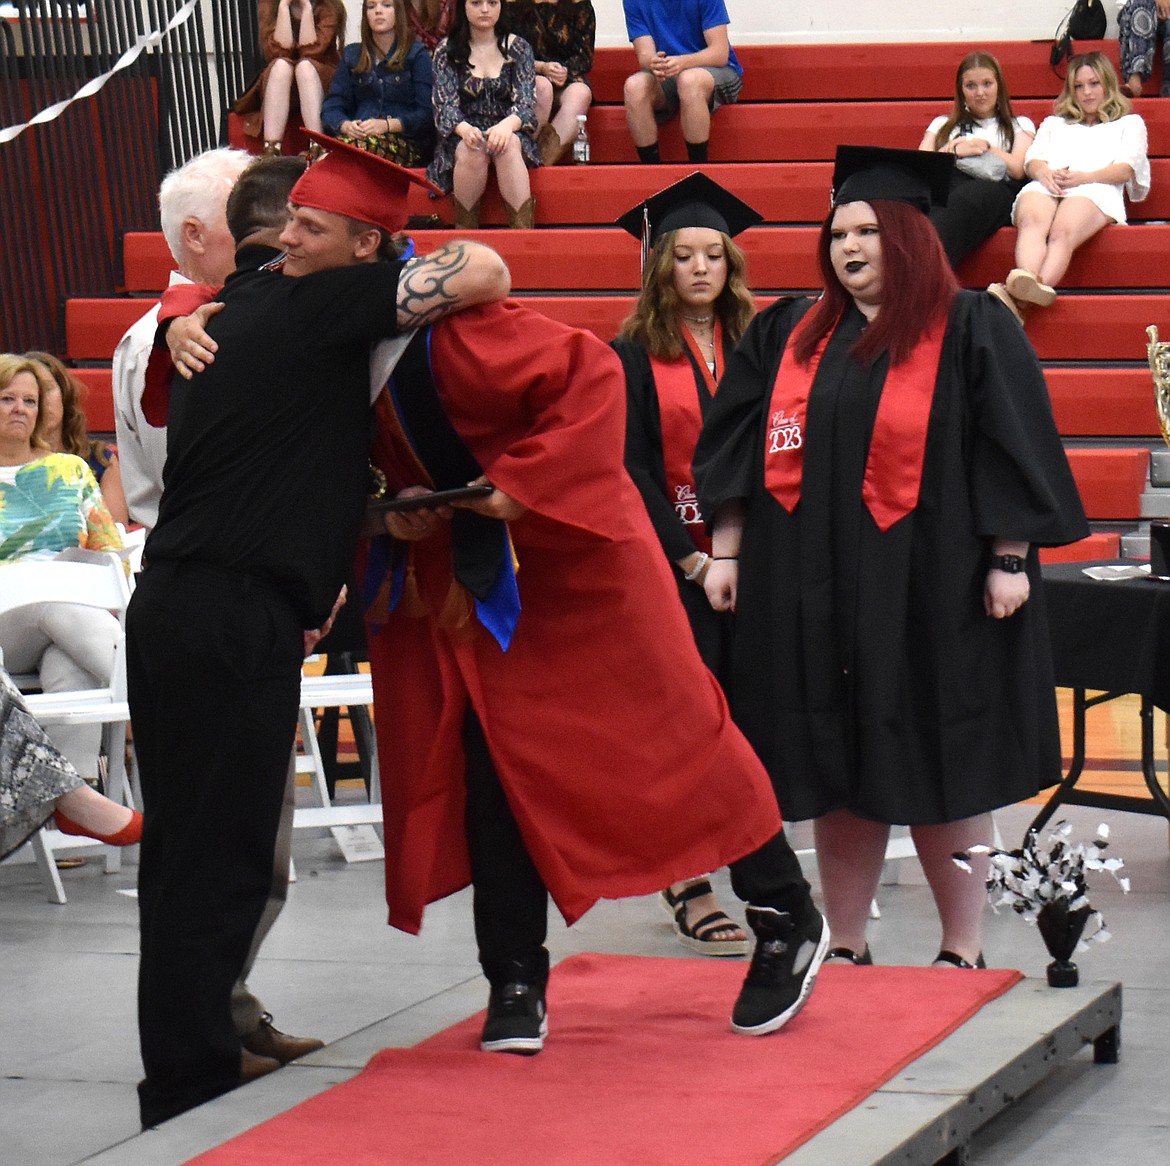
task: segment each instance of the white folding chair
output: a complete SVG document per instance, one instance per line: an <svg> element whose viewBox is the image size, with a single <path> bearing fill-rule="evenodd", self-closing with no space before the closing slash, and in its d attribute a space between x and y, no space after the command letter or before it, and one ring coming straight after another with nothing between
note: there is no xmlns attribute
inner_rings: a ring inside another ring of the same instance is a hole
<svg viewBox="0 0 1170 1166"><path fill-rule="evenodd" d="M367 673L302 674L299 721L303 752L297 759L297 773L310 773L314 805L297 808L294 813L294 828L329 828L347 862L380 859L384 856L382 841L371 827L382 824L382 814L376 744L370 740L368 801L333 804L329 796L325 767L317 734L315 715L317 709L346 707L352 710L371 705L373 700L371 676Z"/></svg>
<svg viewBox="0 0 1170 1166"><path fill-rule="evenodd" d="M373 705L372 680L367 672L317 675L302 675L299 720L304 753L297 762L298 772L310 773L315 806L298 809L294 821L294 827L351 825L382 822L376 751L371 758L371 771L369 803L334 806L329 797L324 765L314 722L314 709L331 707L357 707Z"/></svg>
<svg viewBox="0 0 1170 1166"><path fill-rule="evenodd" d="M114 552L96 552L71 549L50 560L26 560L0 565L0 614L35 603L63 602L103 608L112 611L122 624L131 592L121 556ZM66 692L26 694L25 701L39 722L50 729L53 724L103 724L107 762L106 793L112 800L133 806L133 798L127 786L125 764L126 726L129 721L123 637L116 646L113 671L109 687ZM33 836L29 843L50 901L62 904L67 902L54 857L57 853L103 845L93 840L64 834L47 826ZM121 869L121 848L106 847L105 867L108 874Z"/></svg>

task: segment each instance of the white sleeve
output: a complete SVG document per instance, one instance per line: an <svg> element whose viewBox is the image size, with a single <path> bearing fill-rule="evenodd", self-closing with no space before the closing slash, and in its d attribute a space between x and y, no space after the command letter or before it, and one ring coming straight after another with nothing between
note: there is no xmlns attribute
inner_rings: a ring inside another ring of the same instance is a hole
<svg viewBox="0 0 1170 1166"><path fill-rule="evenodd" d="M1126 193L1132 203L1144 200L1149 193L1151 182L1151 174L1147 150L1147 131L1144 121L1139 115L1131 114L1120 119L1121 131L1118 154L1116 160L1130 165L1133 169L1133 176L1125 185Z"/></svg>
<svg viewBox="0 0 1170 1166"><path fill-rule="evenodd" d="M1035 160L1048 161L1051 149L1052 136L1056 127L1060 124L1060 119L1053 117L1047 117L1041 124L1033 141L1026 152L1024 162L1025 166L1031 161Z"/></svg>
<svg viewBox="0 0 1170 1166"><path fill-rule="evenodd" d="M130 518L150 529L156 524L162 489L162 473L166 455L166 429L151 427L141 411L141 400L145 385L147 363L152 349L158 321L157 303L125 333L114 352L112 367L112 385L117 443L123 486Z"/></svg>
<svg viewBox="0 0 1170 1166"><path fill-rule="evenodd" d="M941 115L934 118L928 125L926 133L937 136L938 132L948 119L945 115ZM952 131L952 137L955 135Z"/></svg>

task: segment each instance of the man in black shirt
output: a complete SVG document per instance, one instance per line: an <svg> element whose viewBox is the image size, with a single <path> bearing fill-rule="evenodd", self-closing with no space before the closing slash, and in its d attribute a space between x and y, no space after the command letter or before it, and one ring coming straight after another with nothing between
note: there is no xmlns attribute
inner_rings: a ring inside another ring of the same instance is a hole
<svg viewBox="0 0 1170 1166"><path fill-rule="evenodd" d="M176 381L168 419L168 451L160 516L146 547L146 568L130 606L127 633L128 680L145 811L139 882L141 941L139 1020L145 1079L139 1087L143 1125L155 1125L279 1065L244 1061L230 1013L230 996L267 896L287 764L295 733L305 632L326 624L350 565L368 488L370 343L462 307L506 296L508 272L494 251L457 241L418 261L383 260L389 238L404 225L408 173L372 155L338 148L297 182L295 218L284 237L289 181L276 159L256 164L242 176L227 205L239 265L219 295L224 309L208 323L216 358L189 386ZM290 279L271 270L280 245L288 245Z"/></svg>

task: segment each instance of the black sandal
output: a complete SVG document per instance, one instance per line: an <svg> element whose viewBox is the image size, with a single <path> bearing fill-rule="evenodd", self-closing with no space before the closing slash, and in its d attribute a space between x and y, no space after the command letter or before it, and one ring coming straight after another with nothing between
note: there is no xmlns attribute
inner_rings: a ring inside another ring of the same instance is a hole
<svg viewBox="0 0 1170 1166"><path fill-rule="evenodd" d="M860 954L851 948L840 946L831 948L824 959L826 963L835 959L844 960L856 966L872 966L874 962L870 948L868 943Z"/></svg>
<svg viewBox="0 0 1170 1166"><path fill-rule="evenodd" d="M982 953L978 954L977 961L973 964L952 951L943 948L936 956L933 962L934 966L941 963L961 969L986 969L986 964Z"/></svg>
<svg viewBox="0 0 1170 1166"><path fill-rule="evenodd" d="M675 929L681 943L702 954L717 957L734 957L748 954L751 940L745 934L743 938L720 938L730 932L744 930L721 910L713 911L688 928L686 918L686 904L713 892L708 879L702 879L686 887L675 896L668 887L660 893L660 901L673 917Z"/></svg>

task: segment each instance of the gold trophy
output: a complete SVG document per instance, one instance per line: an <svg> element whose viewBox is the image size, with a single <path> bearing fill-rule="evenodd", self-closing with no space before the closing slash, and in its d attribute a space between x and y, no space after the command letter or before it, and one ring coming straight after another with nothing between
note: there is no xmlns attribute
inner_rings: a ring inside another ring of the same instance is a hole
<svg viewBox="0 0 1170 1166"><path fill-rule="evenodd" d="M1158 328L1152 325L1146 329L1148 340L1147 353L1154 384L1155 407L1161 432L1166 443L1170 446L1170 342L1160 342ZM1150 564L1152 577L1170 581L1170 519L1153 519L1150 524Z"/></svg>

